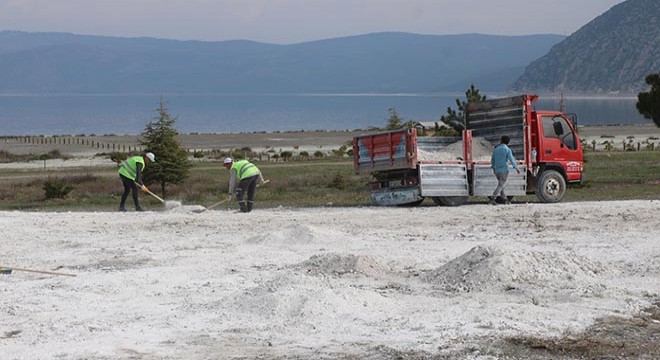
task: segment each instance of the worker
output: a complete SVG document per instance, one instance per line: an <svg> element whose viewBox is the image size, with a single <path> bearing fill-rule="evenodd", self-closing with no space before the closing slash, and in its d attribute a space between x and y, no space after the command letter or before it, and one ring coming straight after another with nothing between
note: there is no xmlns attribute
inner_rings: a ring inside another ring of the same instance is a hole
<svg viewBox="0 0 660 360"><path fill-rule="evenodd" d="M124 161L120 166L118 172L124 188L124 191L121 197L119 211L126 212L125 203L129 192L131 192L136 211L144 211L139 202L137 190L138 186L145 192L149 191L143 183L142 176L143 171L147 164L154 163L156 162L155 155L151 152L147 152L142 155L133 156Z"/></svg>
<svg viewBox="0 0 660 360"><path fill-rule="evenodd" d="M507 183L509 172L509 161L518 174L520 174L520 170L517 166L516 161L508 145L510 141L510 137L505 135L501 137L500 144L494 148L491 158L491 166L498 182L498 184L493 193L492 197L489 197L489 202L492 204L500 203L505 204L511 203L505 194L504 189Z"/></svg>
<svg viewBox="0 0 660 360"><path fill-rule="evenodd" d="M259 169L253 164L246 160L241 160L234 162L232 158L230 157L224 159L224 167L230 171L229 190L228 200L230 200L235 190L236 196L241 212L250 212L253 207L257 184L258 183L263 183L264 181L263 177ZM247 194L247 199L245 198Z"/></svg>

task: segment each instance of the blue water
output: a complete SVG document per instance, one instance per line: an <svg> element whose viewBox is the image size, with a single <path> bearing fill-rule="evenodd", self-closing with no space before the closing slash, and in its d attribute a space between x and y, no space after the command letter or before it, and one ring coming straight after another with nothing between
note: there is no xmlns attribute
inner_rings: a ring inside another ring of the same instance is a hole
<svg viewBox="0 0 660 360"><path fill-rule="evenodd" d="M388 109L394 107L404 120L435 121L445 112L448 106L455 108L455 99L465 97L458 94L361 95L306 95L252 94L164 95L164 101L171 115L179 117L174 127L181 133L207 133L271 131L352 130L384 126L389 116ZM155 118L160 99L158 94L129 94L125 95L0 95L0 135L73 135L138 134L142 132L149 121ZM577 113L579 124L586 125L640 124L651 123L639 115L635 107L636 98L568 98L564 99L565 113ZM537 102L537 109L559 110L559 98L543 98Z"/></svg>

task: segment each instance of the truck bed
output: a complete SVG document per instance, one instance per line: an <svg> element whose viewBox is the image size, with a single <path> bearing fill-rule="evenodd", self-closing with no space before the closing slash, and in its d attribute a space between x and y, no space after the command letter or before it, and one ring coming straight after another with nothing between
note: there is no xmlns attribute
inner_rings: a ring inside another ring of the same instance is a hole
<svg viewBox="0 0 660 360"><path fill-rule="evenodd" d="M461 137L417 137L415 129L405 129L357 136L353 139L354 151L354 167L357 172L367 172L409 169L415 169L419 163L433 163L460 162L464 161Z"/></svg>

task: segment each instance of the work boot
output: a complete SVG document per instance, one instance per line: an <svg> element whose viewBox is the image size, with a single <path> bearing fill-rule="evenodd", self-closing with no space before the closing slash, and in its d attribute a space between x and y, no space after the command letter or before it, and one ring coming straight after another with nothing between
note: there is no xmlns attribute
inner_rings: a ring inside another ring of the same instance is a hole
<svg viewBox="0 0 660 360"><path fill-rule="evenodd" d="M125 207L124 206L120 206L119 211L121 212L125 212L127 211Z"/></svg>
<svg viewBox="0 0 660 360"><path fill-rule="evenodd" d="M238 202L240 209L240 211L245 213L248 212L248 209L245 201L240 201Z"/></svg>
<svg viewBox="0 0 660 360"><path fill-rule="evenodd" d="M497 204L496 199L494 196L488 196L488 203L492 205L496 205Z"/></svg>
<svg viewBox="0 0 660 360"><path fill-rule="evenodd" d="M140 212L144 212L145 211L142 207L138 206L137 208L136 206L136 211Z"/></svg>
<svg viewBox="0 0 660 360"><path fill-rule="evenodd" d="M247 212L251 212L253 207L253 202L248 201L247 204Z"/></svg>

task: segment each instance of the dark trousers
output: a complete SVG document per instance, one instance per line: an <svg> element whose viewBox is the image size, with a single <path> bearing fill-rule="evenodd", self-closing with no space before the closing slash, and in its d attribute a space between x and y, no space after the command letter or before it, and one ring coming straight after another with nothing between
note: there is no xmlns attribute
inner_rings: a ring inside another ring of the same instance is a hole
<svg viewBox="0 0 660 360"><path fill-rule="evenodd" d="M138 191L136 183L132 180L120 174L120 178L123 184L124 190L121 199L120 206L120 210L125 210L125 204L127 197L130 191L132 194L132 198L135 205L136 210L141 209L139 202L138 195Z"/></svg>
<svg viewBox="0 0 660 360"><path fill-rule="evenodd" d="M239 206L241 212L250 212L252 209L256 192L256 187L259 176L258 174L253 176L240 180L236 190L236 195ZM247 194L247 199L244 198Z"/></svg>

